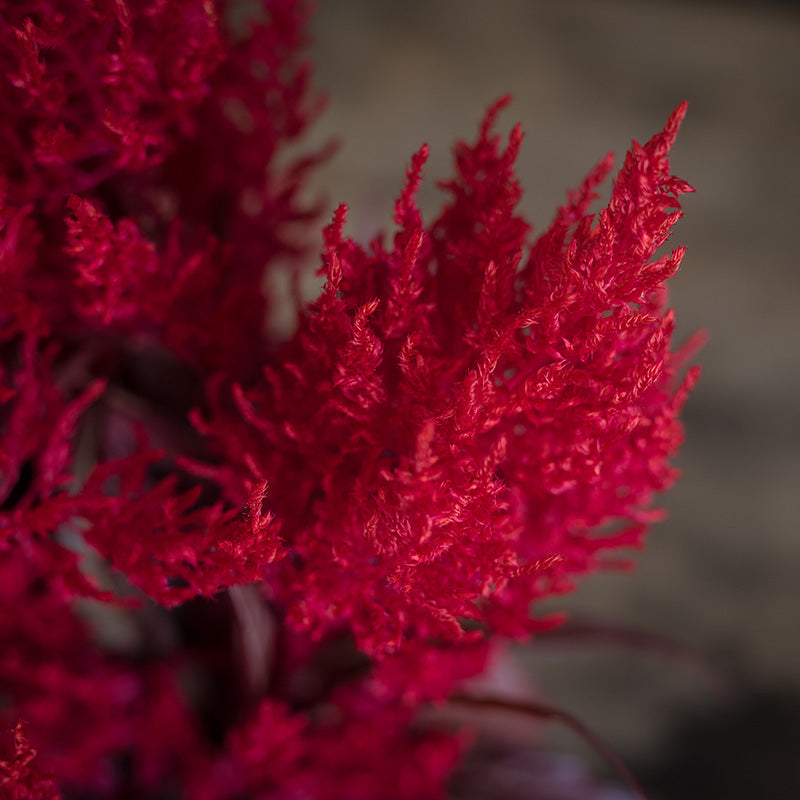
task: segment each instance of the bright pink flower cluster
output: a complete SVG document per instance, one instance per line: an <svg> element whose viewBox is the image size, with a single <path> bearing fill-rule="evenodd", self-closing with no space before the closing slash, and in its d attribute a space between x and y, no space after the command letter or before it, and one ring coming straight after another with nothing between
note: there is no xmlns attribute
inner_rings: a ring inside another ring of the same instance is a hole
<svg viewBox="0 0 800 800"><path fill-rule="evenodd" d="M396 234L362 247L344 235L344 207L323 234L325 289L282 346L265 334L264 272L300 262L316 210L301 200L305 175L324 154L294 155L291 146L320 108L300 57L308 8L298 0L266 0L256 16L225 0L34 0L0 4L0 680L0 726L11 735L0 759L0 793L13 798L246 798L439 798L464 744L463 735L424 722L419 712L483 670L491 640L525 635L554 623L531 616L533 601L570 589L573 577L608 565L604 551L637 545L656 513L650 501L676 477L668 461L682 439L678 413L697 371L679 381L683 357L670 353L673 313L665 310L664 281L677 270L683 249L660 254L689 186L670 175L667 154L686 108L679 106L660 135L629 152L606 209L596 216L586 212L612 162L604 158L534 243L516 207L522 193L513 170L522 135L517 127L505 144L492 130L505 99L491 108L474 144L459 143L448 201L436 220L424 224L414 200L428 149L414 155L395 212Z"/></svg>

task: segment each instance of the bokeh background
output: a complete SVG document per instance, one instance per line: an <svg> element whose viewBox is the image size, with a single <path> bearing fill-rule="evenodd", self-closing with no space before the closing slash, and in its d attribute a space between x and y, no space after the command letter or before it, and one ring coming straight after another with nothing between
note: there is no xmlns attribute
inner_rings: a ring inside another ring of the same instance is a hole
<svg viewBox="0 0 800 800"><path fill-rule="evenodd" d="M685 97L691 106L672 156L674 171L695 186L672 241L688 244L688 254L670 292L682 335L706 327L711 337L700 357L705 372L684 414L688 437L678 461L684 478L664 501L670 518L653 531L635 573L594 577L567 603L576 615L643 629L678 643L686 652L616 646L612 637L591 644L573 640L537 646L518 655L548 700L580 716L632 764L655 798L800 798L800 555L798 521L800 478L800 356L798 233L800 226L800 5L789 3L656 2L649 0L403 0L330 0L321 3L313 27L316 82L331 98L313 140L341 137L341 149L317 176L316 186L327 194L329 209L342 200L350 206L348 233L363 240L391 226L392 205L410 155L425 141L432 149L420 203L429 220L441 199L434 180L449 176L451 147L455 138L473 138L486 105L507 92L516 99L500 120L505 131L519 120L526 134L518 170L526 192L522 208L541 231L564 196L606 151L616 151L619 163L632 138L642 141L661 128L672 108ZM554 746L586 750L563 731L551 732Z"/></svg>

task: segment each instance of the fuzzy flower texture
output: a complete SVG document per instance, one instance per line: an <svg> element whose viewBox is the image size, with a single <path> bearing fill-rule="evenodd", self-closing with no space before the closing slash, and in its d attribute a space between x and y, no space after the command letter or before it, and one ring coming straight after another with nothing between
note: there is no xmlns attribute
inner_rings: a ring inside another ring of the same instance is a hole
<svg viewBox="0 0 800 800"><path fill-rule="evenodd" d="M53 798L398 800L442 797L470 736L429 713L484 670L492 643L544 632L560 620L536 615L536 601L570 590L576 577L621 562L607 554L639 545L658 513L651 500L676 478L669 461L683 437L677 415L697 374L670 350L674 314L665 307L664 283L678 268L684 249L658 253L681 214L678 196L691 188L669 173L668 154L686 108L682 104L644 147L634 142L601 213L586 211L612 164L603 159L535 241L516 208L522 193L513 168L523 135L516 127L505 141L493 131L503 100L491 107L473 143L458 142L444 206L434 221L424 222L415 202L428 148L413 156L394 212L394 234L362 246L345 235L345 207L315 236L319 208L307 201L305 176L327 152L301 153L296 142L323 105L301 60L309 8L298 0L266 0L249 16L234 0L29 0L0 3L0 797L20 800ZM264 322L279 301L263 290L270 275L288 271L296 291L309 248L321 248L325 286L286 342L271 337Z"/></svg>

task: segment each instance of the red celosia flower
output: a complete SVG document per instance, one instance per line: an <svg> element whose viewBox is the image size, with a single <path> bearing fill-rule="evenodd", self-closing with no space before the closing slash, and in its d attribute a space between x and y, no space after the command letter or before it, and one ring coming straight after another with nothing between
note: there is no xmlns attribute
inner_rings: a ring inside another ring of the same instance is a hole
<svg viewBox="0 0 800 800"><path fill-rule="evenodd" d="M458 178L445 186L453 201L427 230L412 201L427 151L415 156L395 215L400 227L389 250L376 240L368 252L343 236L344 208L326 233L326 286L276 365L266 365L262 384L231 389L232 410L221 379L213 388L214 413L198 428L217 442L226 471L218 476L229 502L241 503L243 488L261 480L270 486L269 504L282 526L286 557L268 573L268 596L286 607L291 623L321 632L347 621L361 649L376 655L408 642L463 639L462 619L481 621L500 634L520 635L536 627L527 614L532 599L566 588L568 575L600 567L600 550L637 544L654 513L648 502L675 477L667 462L682 438L677 414L696 372L676 388L677 359L668 352L673 323L659 288L680 263L682 248L651 261L680 214L677 197L689 186L669 175L666 155L685 109L679 106L663 132L629 154L607 209L595 220L585 210L611 163L604 160L528 252L526 224L514 211L521 192L511 170L522 135L516 128L504 150L490 128L500 103L489 114L475 146L458 145ZM615 533L601 534L602 525L624 523Z"/></svg>
<svg viewBox="0 0 800 800"><path fill-rule="evenodd" d="M305 174L323 154L287 157L286 151L320 108L299 58L308 10L300 0L263 0L263 18L243 19L235 2L34 0L0 6L0 536L0 723L16 737L0 758L0 785L11 798L55 798L56 784L33 771L32 757L68 797L149 798L431 798L441 796L466 738L425 723L418 712L484 669L493 638L522 636L551 623L530 614L533 601L570 588L573 577L605 566L604 551L637 545L655 513L651 499L675 478L668 461L682 439L678 413L697 371L679 380L683 357L669 352L673 321L662 289L684 252L658 253L680 213L678 196L690 188L670 174L667 156L685 108L676 109L663 132L629 153L606 208L595 217L587 209L612 162L603 160L536 241L516 208L521 192L513 169L522 133L503 144L492 128L505 99L491 108L474 144L459 143L448 202L435 220L426 224L414 203L428 149L414 155L395 211L395 236L363 247L345 236L343 206L323 234L325 287L282 347L265 334L264 273L306 252L313 208L300 200ZM127 639L111 644L105 614L126 622Z"/></svg>
<svg viewBox="0 0 800 800"><path fill-rule="evenodd" d="M32 764L37 752L31 745L25 733L23 724L19 723L13 731L13 741L10 748L5 740L0 754L0 794L8 800L59 800L60 794L53 779L40 774Z"/></svg>

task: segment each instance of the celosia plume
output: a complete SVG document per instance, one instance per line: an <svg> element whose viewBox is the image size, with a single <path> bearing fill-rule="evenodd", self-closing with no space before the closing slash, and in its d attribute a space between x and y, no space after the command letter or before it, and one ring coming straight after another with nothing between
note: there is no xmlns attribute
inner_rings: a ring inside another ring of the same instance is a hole
<svg viewBox="0 0 800 800"><path fill-rule="evenodd" d="M0 791L6 800L59 800L60 794L54 781L49 777L41 775L32 764L37 752L31 745L24 731L24 726L20 722L13 731L13 737L6 737L12 741L3 741L0 753Z"/></svg>
<svg viewBox="0 0 800 800"><path fill-rule="evenodd" d="M531 248L525 240L529 227L514 209L521 193L512 170L522 134L515 128L505 148L490 130L499 103L489 114L475 146L457 146L457 178L444 186L453 200L427 229L412 202L427 150L415 155L395 215L401 227L388 249L378 240L366 251L343 235L343 207L326 233L325 287L276 365L266 365L262 383L246 388L217 381L211 400L214 411L197 427L216 444L226 471L218 478L231 504L243 503L242 488L264 481L271 488L267 503L281 522L282 558L270 571L266 590L294 624L321 632L346 620L360 647L374 656L404 643L462 639L464 619L484 622L494 634L521 635L536 627L527 610L532 600L567 587L568 576L601 566L600 551L637 543L654 514L649 500L675 477L667 461L682 437L676 416L695 373L676 386L676 359L668 351L673 322L659 289L680 263L682 248L652 260L678 216L678 194L689 187L669 174L666 154L686 108L676 110L663 133L629 154L606 210L595 220L585 210L611 163L605 159ZM601 526L623 522L613 534L601 534Z"/></svg>
<svg viewBox="0 0 800 800"><path fill-rule="evenodd" d="M505 98L491 107L473 144L458 143L445 206L426 223L414 201L429 150L414 154L394 214L396 233L362 246L346 236L344 206L321 235L324 289L282 346L265 333L264 273L307 254L316 209L300 200L306 174L323 154L285 156L320 107L298 55L309 10L297 0L264 0L262 17L242 20L237 3L34 0L0 4L0 275L0 678L4 701L0 721L15 737L0 759L0 786L12 798L68 798L432 798L441 796L467 737L426 722L420 713L484 670L492 642L526 636L557 621L537 617L536 600L571 589L574 577L605 566L607 552L638 545L657 513L651 501L676 478L669 461L683 437L677 415L696 376L670 348L674 324L662 287L679 266L683 248L661 253L689 185L671 175L667 158L686 105L644 146L633 144L603 212L587 211L612 162L603 159L537 239L516 208L522 194L514 169L523 134L515 127L506 143L493 131Z"/></svg>

